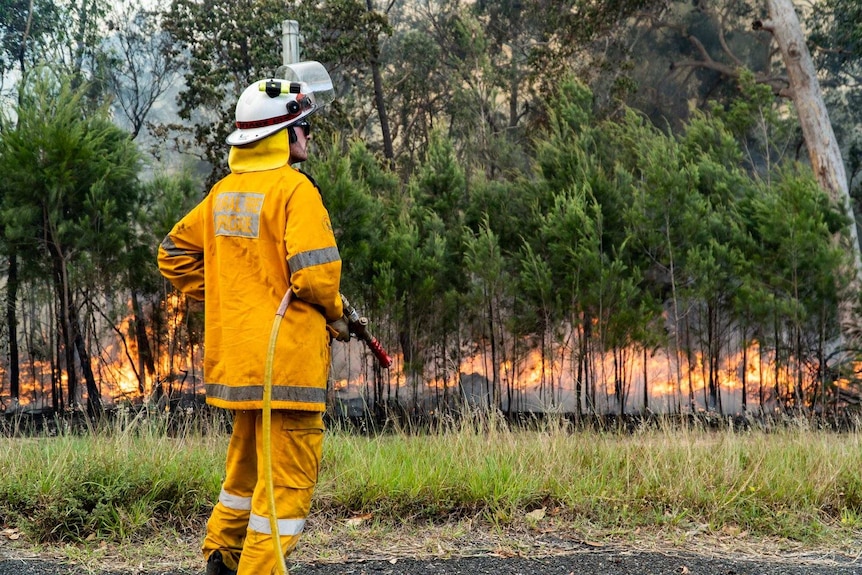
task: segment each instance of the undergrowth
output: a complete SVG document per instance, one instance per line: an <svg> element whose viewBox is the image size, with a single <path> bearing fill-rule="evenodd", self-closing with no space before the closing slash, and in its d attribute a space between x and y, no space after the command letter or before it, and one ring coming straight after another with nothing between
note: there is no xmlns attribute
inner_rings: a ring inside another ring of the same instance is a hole
<svg viewBox="0 0 862 575"><path fill-rule="evenodd" d="M824 431L799 425L766 430L711 429L660 425L625 431L574 430L564 421L547 420L531 429L515 428L494 416L476 415L423 431L405 430L364 436L334 425L328 432L314 510L328 517L373 516L376 521L395 523L442 522L469 517L503 527L534 519L585 524L610 532L648 528L745 533L763 537L781 537L809 543L862 531L862 447L859 434ZM219 425L168 430L159 417L136 418L112 425L39 437L0 437L0 455L4 469L0 479L0 525L20 530L34 541L143 541L166 528L195 530L203 523L219 493L228 435Z"/></svg>

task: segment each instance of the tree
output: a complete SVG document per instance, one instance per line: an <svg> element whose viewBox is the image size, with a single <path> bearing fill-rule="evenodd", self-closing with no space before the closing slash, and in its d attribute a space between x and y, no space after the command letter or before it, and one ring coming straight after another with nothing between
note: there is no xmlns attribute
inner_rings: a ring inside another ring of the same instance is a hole
<svg viewBox="0 0 862 575"><path fill-rule="evenodd" d="M839 142L847 169L851 195L855 202L856 213L860 213L862 197L862 135L857 128L862 110L862 91L858 90L862 82L862 28L858 25L862 18L862 4L856 0L824 0L816 4L816 8L804 15L809 32L808 45L818 71L818 79L823 90L833 129Z"/></svg>
<svg viewBox="0 0 862 575"><path fill-rule="evenodd" d="M825 362L819 342L832 340L837 334L839 326L836 321L836 311L842 288L848 281L846 262L848 254L832 242L831 238L846 222L841 213L829 204L828 197L814 179L807 167L789 165L778 171L771 184L763 184L743 208L749 215L749 226L747 231L760 247L754 258L758 270L763 293L768 293L767 322L781 327L763 335L772 340L778 371L778 359L783 355L794 376L785 394L776 389L776 399L782 407L804 408L807 397L802 385L804 366L810 357L817 361ZM827 365L820 365L820 369L826 371Z"/></svg>
<svg viewBox="0 0 862 575"><path fill-rule="evenodd" d="M51 45L51 38L58 34L59 11L54 3L35 0L9 1L0 3L0 89L7 78L26 74L31 66L37 62L43 54L43 49ZM14 242L4 242L4 250L8 263L8 277L6 287L5 317L8 333L10 364L10 392L13 399L19 396L20 373L19 363L17 307L19 285L17 248ZM14 122L5 117L0 131L14 129ZM17 104L21 103L22 94L20 89L12 99ZM0 222L0 237L6 234ZM6 98L0 90L0 101Z"/></svg>
<svg viewBox="0 0 862 575"><path fill-rule="evenodd" d="M30 68L44 59L55 39L59 36L61 24L64 20L61 16L61 8L54 2L38 0L4 0L0 5L0 82L26 74Z"/></svg>
<svg viewBox="0 0 862 575"><path fill-rule="evenodd" d="M775 97L793 99L802 132L801 141L791 143L790 150L805 144L812 164L825 189L832 190L834 201L845 210L852 224L855 220L843 162L823 100L815 70L792 3L788 0L772 0L768 1L769 21L759 18L760 6L746 0L725 0L721 2L671 2L644 12L631 29L632 42L655 54L648 65L630 76L642 83L628 102L648 112L656 123L668 122L675 130L688 118L690 104L694 102L699 109L706 109L714 99L727 106L748 74L758 83L769 87ZM858 302L854 300L842 303L843 338L852 342L859 324ZM846 249L853 255L858 285L862 286L862 264L856 226L850 225L847 231ZM838 3L853 14L852 2L835 1L830 6L833 10ZM814 20L823 31L829 19L821 15ZM777 65L772 59L777 52L783 56L783 65ZM665 66L669 72L656 74L658 66ZM842 24L830 24L840 31ZM846 20L843 12L837 20ZM771 105L780 106L779 99ZM631 58L631 51L623 58Z"/></svg>
<svg viewBox="0 0 862 575"><path fill-rule="evenodd" d="M835 203L848 219L846 241L839 235L839 239L851 256L855 277L853 289L856 297L842 303L839 308L842 333L846 343L857 342L862 336L862 304L858 295L862 289L862 258L857 228L844 164L821 93L816 71L801 30L795 10L790 0L768 0L770 20L756 23L754 27L765 30L773 34L781 50L789 79L790 92L796 108L814 174Z"/></svg>
<svg viewBox="0 0 862 575"><path fill-rule="evenodd" d="M86 382L89 413L94 414L101 410L101 398L95 379L79 313L89 288L109 281L116 271L130 226L129 213L139 189L137 185L138 154L127 134L111 124L106 108L90 111L83 104L90 86L72 87L73 79L42 69L24 79L22 103L17 110L17 129L4 132L0 141L0 160L6 179L2 218L7 239L28 247L27 256L41 258L45 269L50 273L56 295L68 377L70 407L77 402L77 372L74 359L76 353Z"/></svg>
<svg viewBox="0 0 862 575"><path fill-rule="evenodd" d="M491 374L490 381L491 391L488 395L489 407L500 408L502 397L500 367L503 357L503 313L507 279L506 267L507 263L501 252L499 242L486 220L477 234L467 236L465 248L465 266L470 275L470 298L476 302L467 309L479 310L479 329L471 332L471 340L486 343L490 348L490 370L486 367L485 372ZM506 411L512 413L514 405L513 388L511 382L507 388Z"/></svg>
<svg viewBox="0 0 862 575"><path fill-rule="evenodd" d="M185 63L182 59L170 57L171 39L160 27L160 10L147 8L138 0L115 4L110 15L109 27L114 34L107 41L105 60L102 69L107 77L106 82L114 105L128 122L133 139L137 138L145 125L154 105L162 98L171 87Z"/></svg>
<svg viewBox="0 0 862 575"><path fill-rule="evenodd" d="M131 247L125 255L127 273L126 278L132 301L132 339L136 342L138 352L136 372L139 383L139 392L143 395L151 391L156 402L166 393L170 396L171 385L186 374L179 374L184 367L178 363L187 359L194 370L194 349L203 339L203 322L202 313L162 277L155 265L157 247L178 220L194 207L202 197L202 184L186 170L176 173L158 172L141 186L142 208L134 213L134 220L139 223L131 240ZM154 376L155 385L149 390L145 386L147 372ZM153 343L148 342L145 325L152 325ZM152 311L146 315L143 302L152 301ZM170 294L177 294L177 300L171 299ZM167 373L160 371L164 365Z"/></svg>

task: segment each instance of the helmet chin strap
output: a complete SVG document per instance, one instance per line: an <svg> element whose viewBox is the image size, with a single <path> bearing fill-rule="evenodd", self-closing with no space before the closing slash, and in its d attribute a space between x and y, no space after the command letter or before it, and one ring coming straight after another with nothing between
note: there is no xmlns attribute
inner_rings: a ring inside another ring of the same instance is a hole
<svg viewBox="0 0 862 575"><path fill-rule="evenodd" d="M289 143L292 144L296 142L297 141L297 137L295 131L295 126L292 125L287 127L288 134L289 138Z"/></svg>

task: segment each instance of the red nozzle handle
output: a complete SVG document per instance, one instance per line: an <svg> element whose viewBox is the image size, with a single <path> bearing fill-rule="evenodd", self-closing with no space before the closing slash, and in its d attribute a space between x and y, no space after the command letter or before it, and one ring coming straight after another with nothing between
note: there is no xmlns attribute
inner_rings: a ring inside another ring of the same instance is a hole
<svg viewBox="0 0 862 575"><path fill-rule="evenodd" d="M388 369L392 363L392 360L377 340L367 331L368 319L364 317L360 317L357 311L349 302L345 296L341 294L342 303L349 327L352 333L360 338L366 343L381 366Z"/></svg>
<svg viewBox="0 0 862 575"><path fill-rule="evenodd" d="M364 340L375 357L382 367L389 368L392 363L392 360L375 337L368 335Z"/></svg>

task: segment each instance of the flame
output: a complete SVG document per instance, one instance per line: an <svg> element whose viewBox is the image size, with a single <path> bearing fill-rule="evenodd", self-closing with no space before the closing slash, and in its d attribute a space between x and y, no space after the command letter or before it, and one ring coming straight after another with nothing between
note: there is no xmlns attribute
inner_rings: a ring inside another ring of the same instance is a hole
<svg viewBox="0 0 862 575"><path fill-rule="evenodd" d="M140 355L135 337L121 334L134 334L134 317L130 300L127 314L115 327L111 326L98 343L89 345L92 355L90 360L103 405L111 405L121 400L140 402L150 397L165 381L164 388L178 394L196 391L202 355L201 346L180 346L186 321L185 300L175 292L160 303L167 325L167 341L161 345L166 350L180 350L173 353L160 353L155 361L155 373L137 372ZM52 381L56 380L63 394L63 403L68 406L68 372L59 369L54 361L34 359L25 355L20 360L21 381L19 385L19 401L11 402L7 389L0 389L5 395L0 395L0 411L8 404L15 408L42 409L52 405ZM75 402L85 400L87 393L86 387L81 380L77 387L79 397L74 398ZM151 325L147 336L151 346L154 339ZM7 370L0 364L0 373L6 380ZM77 373L81 377L80 368Z"/></svg>
<svg viewBox="0 0 862 575"><path fill-rule="evenodd" d="M362 342L333 345L332 390L337 399L368 398L385 388L386 395L408 401L421 399L420 395L469 399L471 393L486 404L495 381L502 401L512 400L516 409L584 409L587 392L600 412L622 409L633 412L644 408L644 385L650 410L689 408L693 400L696 409L704 409L713 400L720 401L724 413L740 412L744 386L747 405L786 400L797 386L814 389L816 375L802 370L801 364L775 361L774 352L761 348L759 342L751 342L746 349L725 355L712 374L707 360L699 353L677 357L667 349L644 355L643 350L632 348L602 354L591 350L588 364L580 364L570 337L568 343L530 349L514 360L510 356L493 366L489 350L475 345L460 358L428 363L424 374L406 373L402 355L393 354L394 366L387 372L374 371L372 358ZM153 395L157 389L177 393L201 392L202 345L188 346L185 328L188 319L185 299L174 292L160 303L166 323L153 373L139 373L140 352L134 337L119 335L133 333L134 319L129 303L129 312L98 346L92 364L105 404L122 400L141 401ZM68 388L68 375L49 360L22 360L21 403L41 407L51 403L52 381L57 380L64 393ZM850 377L840 377L835 384L847 391L853 386ZM856 374L862 373L862 361L853 365ZM7 370L0 364L0 376L8 380ZM714 383L715 398L710 398L710 379ZM576 381L579 373L589 374L582 382ZM530 342L524 341L520 348L528 348ZM80 393L86 394L85 386L79 385ZM150 343L155 335L148 333Z"/></svg>
<svg viewBox="0 0 862 575"><path fill-rule="evenodd" d="M759 342L753 341L746 349L725 356L713 372L701 353L675 358L669 350L660 350L645 357L641 349L618 350L616 365L613 353L594 354L590 369L594 379L595 399L599 411L613 411L619 408L618 390L623 393L625 411L635 411L644 408L644 384L647 388L647 401L651 410L672 409L689 409L692 403L697 410L703 410L714 401L726 413L740 412L742 408L744 387L747 406L756 406L762 401L773 404L780 399L791 397L800 376L800 366L792 363L776 365L773 352L761 349ZM466 393L474 392L487 397L488 383L496 378L504 396L511 390L516 394L519 406L575 410L577 404L575 375L577 371L572 352L559 345L544 354L534 348L516 362L509 359L499 362L496 371L491 364L488 350L474 349L447 373L425 378L426 391L432 392L467 384ZM347 372L336 388L341 398L365 394L368 375L364 372L356 376ZM408 378L394 367L388 382L398 388L407 385ZM810 389L814 384L813 375L804 375L802 385ZM837 380L837 385L846 389L851 383L847 378ZM582 395L591 382L581 382ZM856 373L862 373L862 363L856 363ZM713 394L710 393L710 379L713 383ZM477 378L486 383L477 386Z"/></svg>

